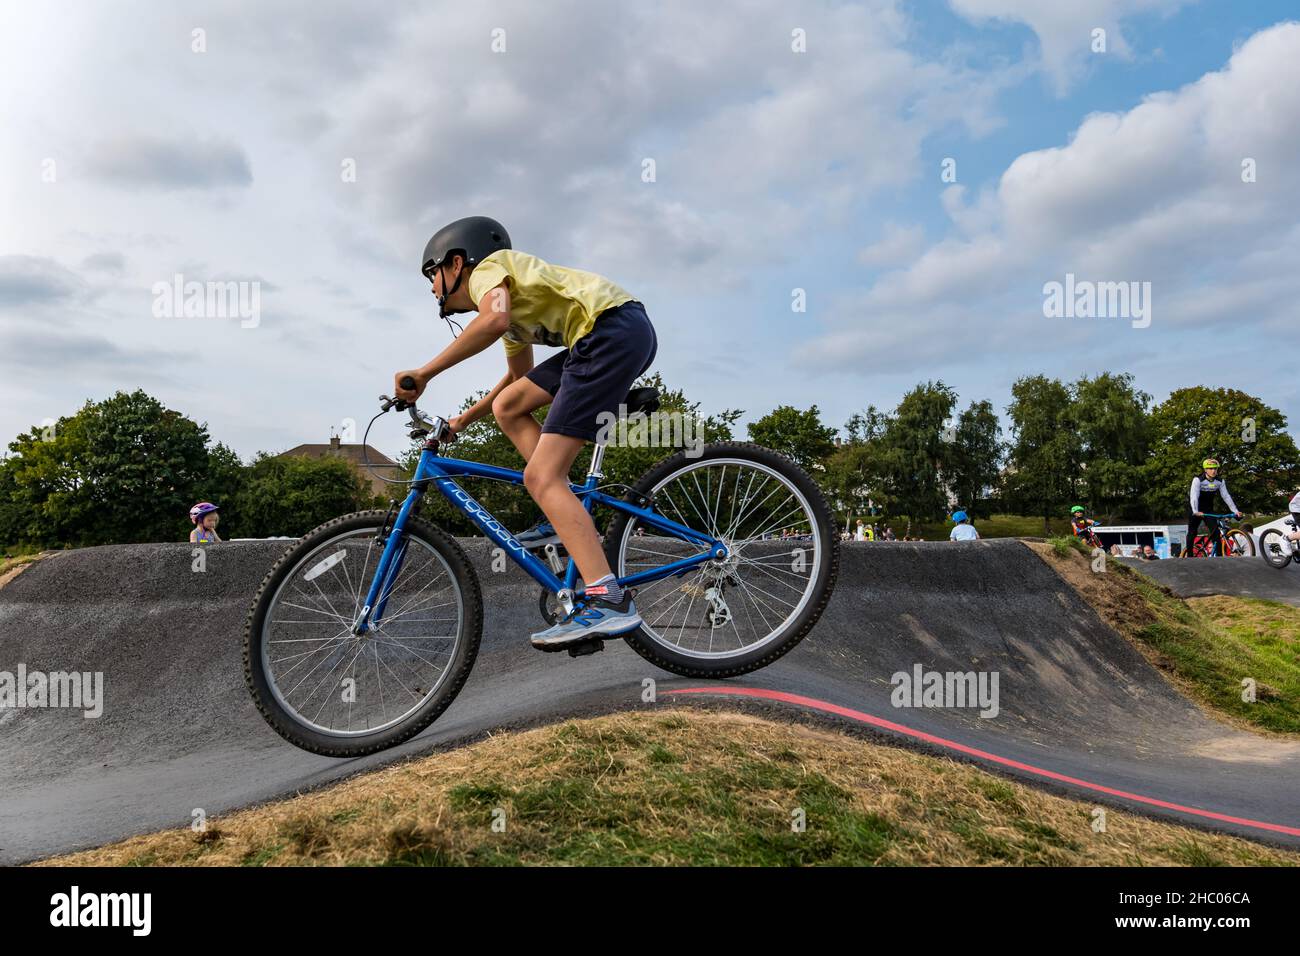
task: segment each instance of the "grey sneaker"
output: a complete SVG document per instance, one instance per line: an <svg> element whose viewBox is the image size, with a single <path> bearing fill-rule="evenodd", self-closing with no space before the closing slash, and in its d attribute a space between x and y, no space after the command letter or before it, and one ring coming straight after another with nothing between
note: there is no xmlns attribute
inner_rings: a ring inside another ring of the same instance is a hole
<svg viewBox="0 0 1300 956"><path fill-rule="evenodd" d="M547 519L541 518L534 526L515 536L517 541L527 549L531 550L553 543L560 543L560 540L554 529Z"/></svg>
<svg viewBox="0 0 1300 956"><path fill-rule="evenodd" d="M642 619L635 609L631 592L625 592L621 604L614 604L600 597L579 598L572 612L561 621L549 628L531 635L531 642L534 647L543 650L554 650L599 637L617 636L637 629L642 623Z"/></svg>

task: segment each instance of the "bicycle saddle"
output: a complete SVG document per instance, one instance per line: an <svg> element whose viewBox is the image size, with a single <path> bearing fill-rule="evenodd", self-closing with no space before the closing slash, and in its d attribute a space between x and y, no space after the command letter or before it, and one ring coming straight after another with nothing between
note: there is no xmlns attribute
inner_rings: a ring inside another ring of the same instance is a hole
<svg viewBox="0 0 1300 956"><path fill-rule="evenodd" d="M627 414L648 413L656 411L660 407L659 392L655 387L643 387L630 390L624 402Z"/></svg>

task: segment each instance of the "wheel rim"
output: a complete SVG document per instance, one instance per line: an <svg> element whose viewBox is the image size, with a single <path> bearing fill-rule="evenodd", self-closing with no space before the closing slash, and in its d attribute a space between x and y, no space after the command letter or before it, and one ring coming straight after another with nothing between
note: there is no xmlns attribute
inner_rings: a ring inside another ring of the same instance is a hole
<svg viewBox="0 0 1300 956"><path fill-rule="evenodd" d="M1229 544L1228 555L1233 557L1240 556L1251 556L1253 551L1250 537L1240 530L1234 530L1225 535L1225 539Z"/></svg>
<svg viewBox="0 0 1300 956"><path fill-rule="evenodd" d="M402 569L391 587L384 618L372 633L358 637L350 629L363 604L382 552L373 527L333 536L300 558L275 591L262 625L260 654L263 672L274 699L297 724L331 737L350 738L377 733L403 722L439 693L451 671L464 631L464 608L461 594L447 561L430 544L409 535Z"/></svg>
<svg viewBox="0 0 1300 956"><path fill-rule="evenodd" d="M686 656L706 660L727 659L751 652L783 639L813 597L827 541L808 499L790 480L769 466L745 459L725 458L692 463L664 478L651 489L659 514L722 539L732 553L724 562L709 561L680 577L672 577L638 586L637 609L644 621L642 630L658 644ZM701 553L699 547L675 538L636 534L642 523L634 518L623 527L618 559L620 577ZM798 540L763 539L761 535L793 528L805 536Z"/></svg>
<svg viewBox="0 0 1300 956"><path fill-rule="evenodd" d="M1276 567L1283 567L1290 561L1290 554L1284 554L1282 534L1274 529L1270 529L1261 536L1260 543L1260 550L1266 561Z"/></svg>

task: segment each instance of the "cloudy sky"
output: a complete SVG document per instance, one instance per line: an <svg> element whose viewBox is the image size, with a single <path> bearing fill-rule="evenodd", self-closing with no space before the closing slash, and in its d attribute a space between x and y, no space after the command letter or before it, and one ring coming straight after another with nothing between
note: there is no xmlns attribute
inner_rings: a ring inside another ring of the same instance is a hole
<svg viewBox="0 0 1300 956"><path fill-rule="evenodd" d="M611 276L645 302L659 332L658 370L709 409L742 408L748 422L779 404L818 405L833 426L868 404L892 408L907 387L935 378L1004 409L1016 377L1130 371L1158 400L1184 384L1239 385L1300 421L1300 380L1290 363L1300 298L1300 24L1295 3L1266 0L862 0L858 2L521 2L341 4L328 2L3 2L0 63L0 440L118 390L140 387L199 421L245 456L320 440L349 419L366 422L395 370L423 363L450 339L417 268L427 236L447 219L487 213L506 222L518 249ZM1150 325L1112 318L1045 318L1043 287L1070 274L1087 281L1152 283ZM228 317L159 317L155 285L179 275L188 281L257 283L261 311L255 323ZM495 347L432 383L429 410L447 412L503 374L503 353ZM392 453L406 443L394 422L371 442Z"/></svg>

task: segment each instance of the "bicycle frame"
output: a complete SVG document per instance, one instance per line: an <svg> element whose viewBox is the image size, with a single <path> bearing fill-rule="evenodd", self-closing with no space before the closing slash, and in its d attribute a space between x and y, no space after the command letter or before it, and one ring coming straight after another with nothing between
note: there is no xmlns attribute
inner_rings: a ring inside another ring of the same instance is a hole
<svg viewBox="0 0 1300 956"><path fill-rule="evenodd" d="M364 605L353 627L353 634L363 634L382 619L383 611L404 560L407 542L406 527L413 512L431 484L543 587L558 594L571 596L577 580L577 566L570 556L563 579L557 576L548 565L521 545L508 530L456 482L456 478L481 477L519 485L523 483L523 472L439 455L434 442L424 447L408 494L394 520ZM685 573L707 561L726 557L729 551L721 541L597 489L604 446L597 444L590 469L583 484L570 483L570 488L589 514L597 503L636 517L646 525L674 537L709 548L699 554L617 579L619 584L630 587Z"/></svg>
<svg viewBox="0 0 1300 956"><path fill-rule="evenodd" d="M1207 556L1217 557L1222 556L1222 552L1226 547L1227 538L1232 529L1227 519L1235 516L1228 514L1219 514L1203 513L1201 517L1205 521L1207 533Z"/></svg>

